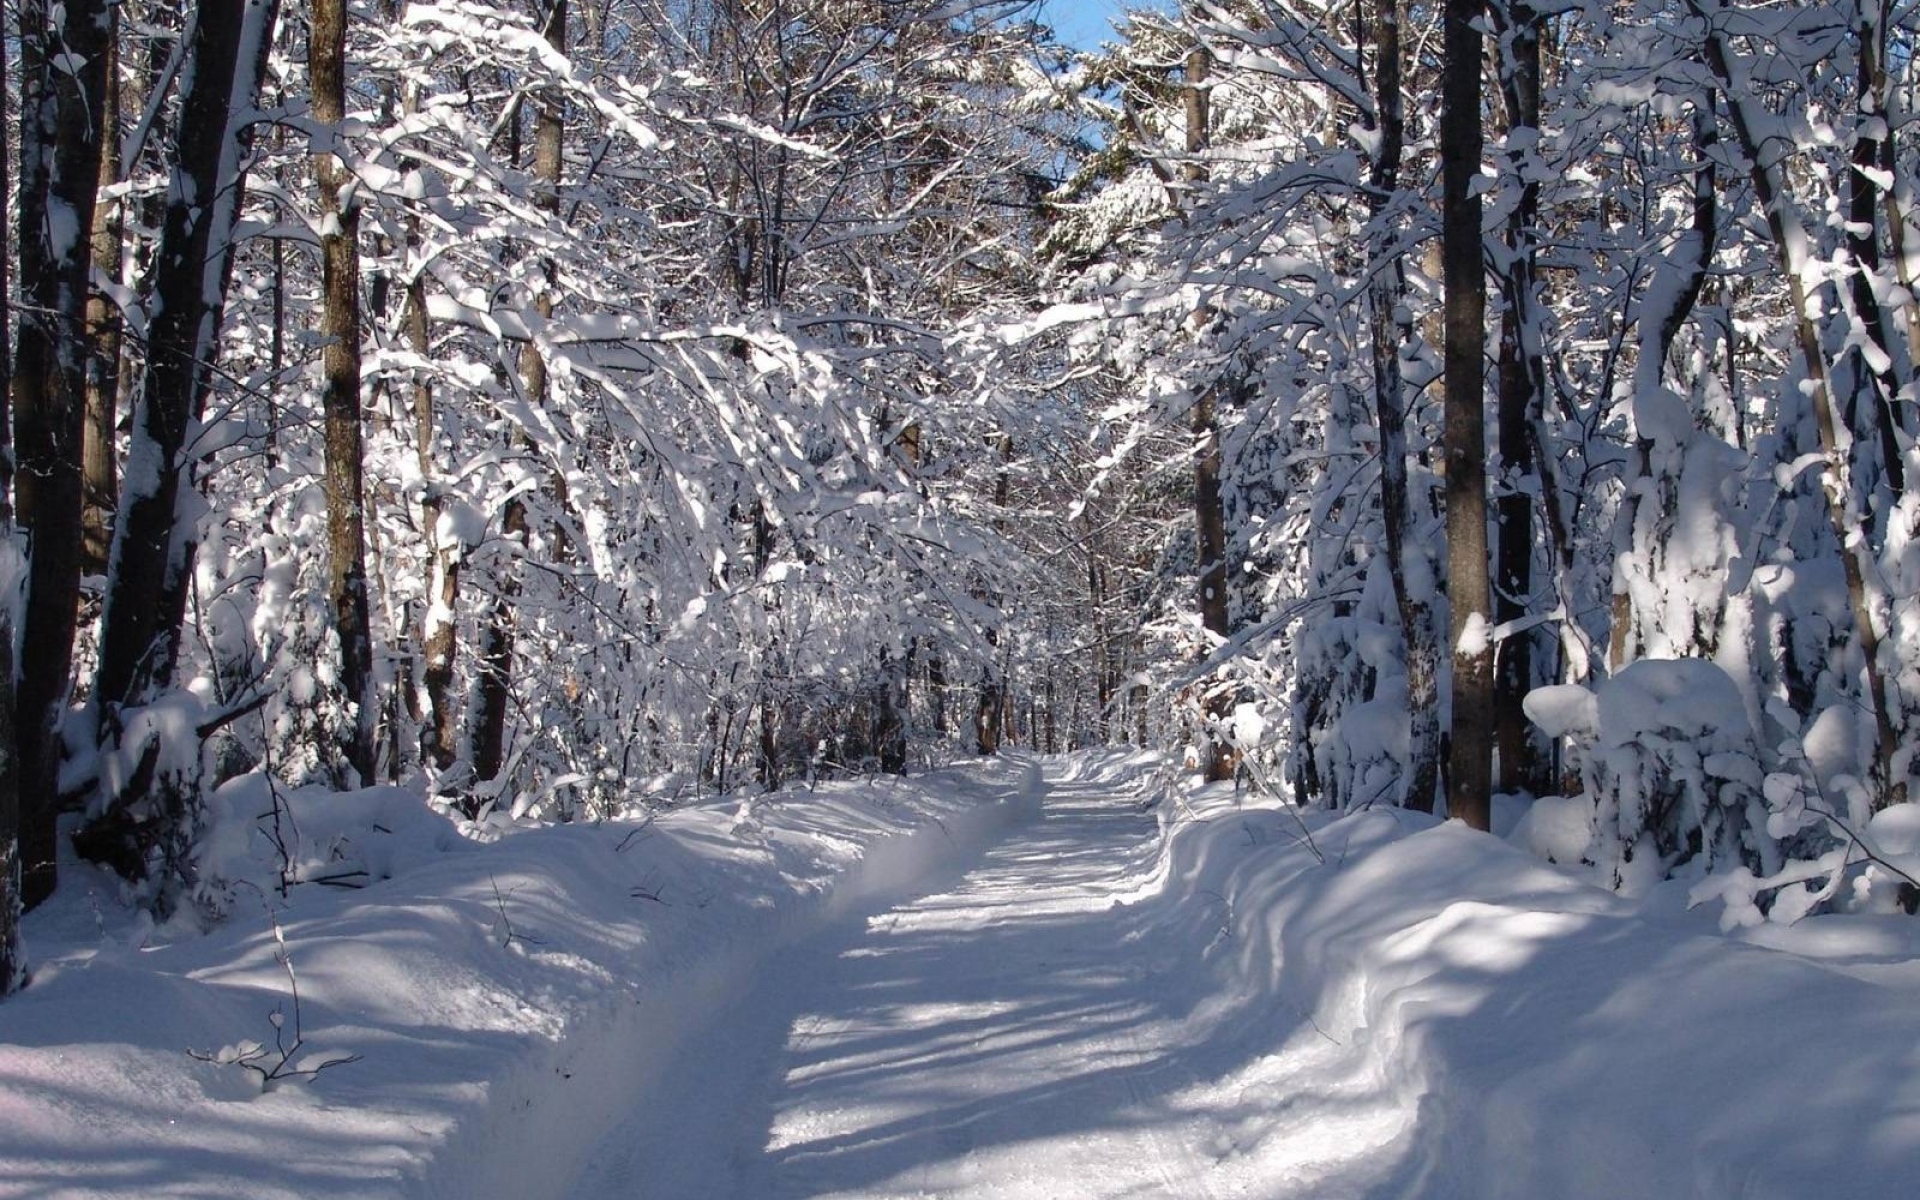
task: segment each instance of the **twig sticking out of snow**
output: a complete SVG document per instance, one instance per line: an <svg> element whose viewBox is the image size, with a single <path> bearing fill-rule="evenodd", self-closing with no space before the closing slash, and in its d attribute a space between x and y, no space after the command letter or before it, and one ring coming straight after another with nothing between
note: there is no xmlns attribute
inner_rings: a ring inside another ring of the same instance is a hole
<svg viewBox="0 0 1920 1200"><path fill-rule="evenodd" d="M237 1065L258 1075L262 1092L270 1090L282 1080L316 1076L326 1069L361 1060L361 1054L350 1054L322 1059L310 1066L296 1065L295 1058L305 1046L302 1019L302 1009L297 978L282 928L269 906L268 915L275 944L274 954L286 977L291 1000L292 1030L289 1042L285 1008L277 1003L267 1019L274 1031L274 1044L272 1050L257 1042L238 1043L215 1052L188 1050L189 1056L199 1061L223 1065Z"/></svg>

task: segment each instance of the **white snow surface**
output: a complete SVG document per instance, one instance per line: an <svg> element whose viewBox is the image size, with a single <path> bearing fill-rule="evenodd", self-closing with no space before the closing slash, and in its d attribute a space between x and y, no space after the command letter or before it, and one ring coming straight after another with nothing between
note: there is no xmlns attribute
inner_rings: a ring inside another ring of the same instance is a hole
<svg viewBox="0 0 1920 1200"><path fill-rule="evenodd" d="M1726 935L1675 886L1629 902L1495 838L1394 809L1336 818L1210 788L1166 790L1151 759L1113 753L971 764L925 776L691 805L645 825L492 826L486 846L416 821L407 853L356 852L376 880L354 892L305 885L274 901L296 969L310 1047L362 1058L262 1092L243 1070L187 1055L271 1035L266 1016L286 994L266 918L241 906L213 933L167 942L74 878L27 924L39 976L0 1010L0 1196L382 1197L779 1200L786 1197L1264 1197L1845 1197L1907 1194L1920 1167L1920 932L1902 915L1820 917Z"/></svg>

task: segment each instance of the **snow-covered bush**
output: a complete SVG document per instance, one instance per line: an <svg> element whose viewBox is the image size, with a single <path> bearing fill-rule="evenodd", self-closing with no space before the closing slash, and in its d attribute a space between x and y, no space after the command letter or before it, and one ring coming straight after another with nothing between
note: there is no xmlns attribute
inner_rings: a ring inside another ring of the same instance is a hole
<svg viewBox="0 0 1920 1200"><path fill-rule="evenodd" d="M1590 688L1571 684L1536 689L1525 699L1528 715L1548 736L1568 738L1589 809L1589 838L1581 854L1613 887L1635 894L1678 872L1702 874L1744 866L1770 873L1780 864L1780 839L1770 832L1765 760L1737 684L1719 665L1702 659L1643 659Z"/></svg>

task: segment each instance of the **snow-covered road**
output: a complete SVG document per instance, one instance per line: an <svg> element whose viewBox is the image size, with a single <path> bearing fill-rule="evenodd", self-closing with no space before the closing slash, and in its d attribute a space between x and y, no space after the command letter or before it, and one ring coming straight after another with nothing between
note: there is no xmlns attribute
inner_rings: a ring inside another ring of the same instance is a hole
<svg viewBox="0 0 1920 1200"><path fill-rule="evenodd" d="M258 894L276 896L273 920L241 909L210 931L167 936L82 877L32 917L37 979L0 1012L0 1200L781 1200L785 1198L1416 1200L1794 1200L1909 1195L1920 1159L1920 924L1904 913L1850 913L1724 933L1713 908L1687 909L1685 883L1630 901L1495 838L1399 809L1330 814L1170 777L1151 756L1112 750L1041 761L1010 755L925 774L709 800L622 824L497 822L463 831L400 789L297 795L307 845L350 848L376 877L365 889L271 888L277 864L265 839ZM223 1059L288 1011L288 963L297 963L306 1061L351 1060L268 1088Z"/></svg>
<svg viewBox="0 0 1920 1200"><path fill-rule="evenodd" d="M803 1197L1203 1197L1247 1194L1251 1184L1216 1118L1243 1098L1213 1095L1239 1055L1199 1030L1217 1030L1190 934L1160 911L1156 822L1139 811L1137 794L1110 781L1049 778L1043 816L1016 829L962 877L913 900L855 916L774 956L757 974L755 985L688 1042L641 1105L600 1146L571 1194L578 1200L770 1200ZM1333 1136L1344 1156L1363 1156L1405 1125L1395 1113L1357 1122L1346 1112ZM1325 1159L1329 1135L1321 1125L1303 1159L1319 1165L1296 1183L1325 1183L1343 1173ZM1268 1170L1254 1194L1270 1196L1287 1184Z"/></svg>

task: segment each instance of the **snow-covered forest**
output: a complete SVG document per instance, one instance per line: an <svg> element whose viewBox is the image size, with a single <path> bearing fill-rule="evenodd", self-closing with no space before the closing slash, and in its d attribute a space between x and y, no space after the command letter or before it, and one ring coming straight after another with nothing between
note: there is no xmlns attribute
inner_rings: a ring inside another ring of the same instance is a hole
<svg viewBox="0 0 1920 1200"><path fill-rule="evenodd" d="M1132 740L1309 806L1447 808L1486 828L1491 795L1527 796L1556 858L1593 863L1629 892L1669 876L1710 877L1742 919L1901 900L1908 881L1868 828L1908 797L1920 693L1920 487L1909 488L1919 325L1909 5L1510 5L1209 4L1133 15L1098 53L1069 52L1019 2L510 4L26 3L9 54L15 233L10 250L12 740L4 824L29 908L75 859L114 866L162 913L227 903L200 856L210 798L225 786L402 783L428 804L562 822L734 788L909 766L1010 742L1049 752Z"/></svg>
<svg viewBox="0 0 1920 1200"><path fill-rule="evenodd" d="M1231 795L1316 833L1385 809L1449 816L1632 903L1675 896L1736 938L1829 918L1890 930L1920 904L1920 543L1920 7L1909 0L1187 0L1131 12L1097 50L1065 45L1032 0L14 0L5 7L0 466L0 997L35 985L34 909L64 946L82 890L101 930L137 918L136 940L212 937L267 908L283 966L289 896L375 889L420 845L490 854L517 829L563 837L727 805L713 839L755 834L757 797L892 795L885 777L1066 755L1128 764L1148 799ZM498 942L514 946L511 894L494 879ZM821 818L859 845L880 827Z"/></svg>

